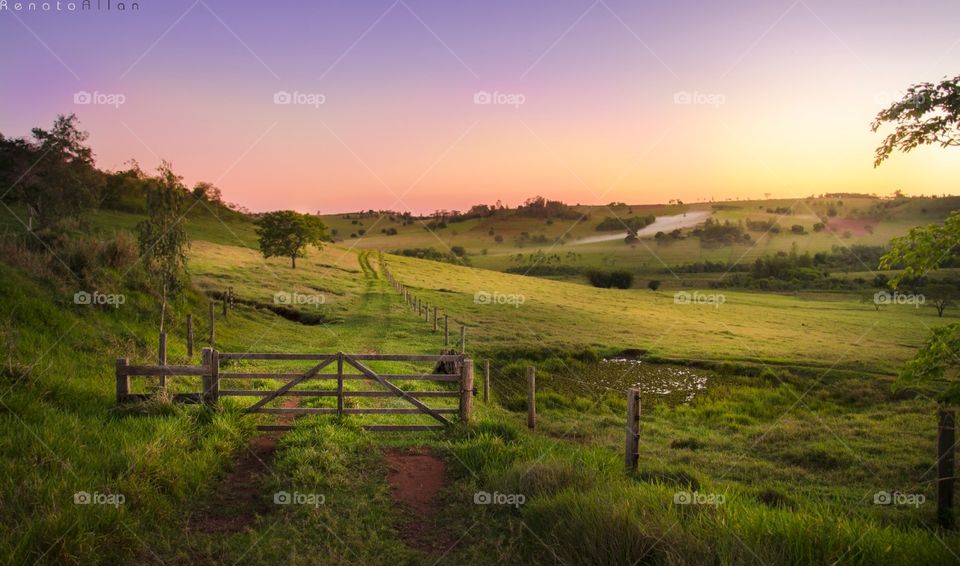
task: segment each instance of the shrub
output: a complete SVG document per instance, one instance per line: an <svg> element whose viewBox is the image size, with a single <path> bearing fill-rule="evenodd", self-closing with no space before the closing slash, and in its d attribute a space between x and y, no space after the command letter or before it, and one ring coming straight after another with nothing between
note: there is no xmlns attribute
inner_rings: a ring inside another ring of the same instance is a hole
<svg viewBox="0 0 960 566"><path fill-rule="evenodd" d="M633 283L633 274L627 271L621 270L606 272L596 270L592 270L587 273L588 279L593 286L601 288L610 288L614 287L622 289L626 289L631 287Z"/></svg>
<svg viewBox="0 0 960 566"><path fill-rule="evenodd" d="M650 280L647 284L648 289L654 291L658 290L661 284L661 280Z"/></svg>

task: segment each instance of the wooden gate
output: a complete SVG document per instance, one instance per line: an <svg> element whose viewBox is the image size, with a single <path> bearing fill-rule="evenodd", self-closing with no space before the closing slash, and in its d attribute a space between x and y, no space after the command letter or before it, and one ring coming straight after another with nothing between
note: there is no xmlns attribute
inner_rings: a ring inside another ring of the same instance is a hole
<svg viewBox="0 0 960 566"><path fill-rule="evenodd" d="M117 391L118 403L147 397L130 393L130 377L138 375L189 376L202 375L202 392L174 394L172 399L184 402L218 403L221 397L260 397L257 401L245 409L248 413L275 414L346 414L427 415L437 424L374 424L364 426L367 430L390 431L412 431L441 430L454 423L444 415L458 415L461 422L468 422L472 414L474 389L473 382L473 361L462 354L427 355L371 354L348 354L341 352L328 354L270 353L221 353L206 347L201 367L163 366L130 366L125 359L117 360ZM221 371L221 365L233 366L246 361L316 362L314 366L303 372L260 371ZM363 362L392 362L431 363L431 370L418 374L389 374L376 371ZM285 397L314 398L336 398L336 407L270 407L266 405ZM404 401L404 407L347 407L343 401L351 398L395 398ZM286 380L283 385L275 389L224 389L221 385L248 380ZM405 390L394 382L429 381L439 385L432 390ZM420 399L457 398L457 407L430 407ZM358 390L344 387L344 382L358 380L381 386L379 390ZM301 389L296 387L313 382L334 382L337 388ZM259 425L260 430L288 430L292 424ZM435 373L437 369L452 367L456 373Z"/></svg>

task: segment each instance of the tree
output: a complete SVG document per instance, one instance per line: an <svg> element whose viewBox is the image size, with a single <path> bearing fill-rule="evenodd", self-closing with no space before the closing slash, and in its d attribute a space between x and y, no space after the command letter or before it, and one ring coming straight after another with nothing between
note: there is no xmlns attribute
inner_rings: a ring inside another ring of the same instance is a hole
<svg viewBox="0 0 960 566"><path fill-rule="evenodd" d="M209 182L200 181L202 182L197 182L192 191L193 196L198 199L213 203L222 203L222 193L218 187Z"/></svg>
<svg viewBox="0 0 960 566"><path fill-rule="evenodd" d="M181 294L188 280L187 259L186 251L189 247L189 241L184 228L186 187L183 185L182 178L176 175L168 162L163 161L158 169L158 175L149 183L147 191L147 218L137 225L138 240L141 259L146 270L161 296L160 323L160 331L163 332L167 314L167 304Z"/></svg>
<svg viewBox="0 0 960 566"><path fill-rule="evenodd" d="M945 78L937 84L927 82L914 85L908 88L903 98L877 114L872 126L872 131L877 132L884 123L895 124L894 131L886 136L882 144L876 149L874 167L878 166L896 150L906 153L921 145L938 144L942 147L960 146L960 75L952 78Z"/></svg>
<svg viewBox="0 0 960 566"><path fill-rule="evenodd" d="M878 114L872 126L876 132L883 123L896 123L895 131L887 136L876 152L875 166L879 166L896 150L907 152L920 145L938 143L943 147L960 146L960 75L937 84L923 83L909 87L903 99ZM954 210L942 225L930 225L911 229L906 236L892 240L890 251L881 258L880 269L903 267L903 271L889 282L892 287L924 276L930 271L938 269L948 257L955 254L960 240L960 215ZM931 330L928 340L915 356L899 373L897 386L917 384L944 378L948 372L955 374L960 367L960 324L952 323ZM960 400L960 383L954 378L940 397L941 401L954 402Z"/></svg>
<svg viewBox="0 0 960 566"><path fill-rule="evenodd" d="M323 240L327 239L326 226L318 217L287 210L267 213L256 221L257 226L256 231L259 237L259 245L264 258L277 257L290 257L293 270L296 266L296 258L305 256L306 247L310 245L321 246Z"/></svg>
<svg viewBox="0 0 960 566"><path fill-rule="evenodd" d="M945 309L956 304L956 302L960 297L960 293L955 285L944 283L936 283L925 286L921 289L925 300L936 308L939 317L943 317Z"/></svg>
<svg viewBox="0 0 960 566"><path fill-rule="evenodd" d="M86 144L88 133L80 129L77 117L72 114L58 116L50 130L32 128L32 140L24 139L0 140L0 170L6 173L3 183L12 188L11 195L27 207L30 228L35 218L40 227L51 227L64 218L75 218L97 206L104 183L104 176L95 168L93 152Z"/></svg>

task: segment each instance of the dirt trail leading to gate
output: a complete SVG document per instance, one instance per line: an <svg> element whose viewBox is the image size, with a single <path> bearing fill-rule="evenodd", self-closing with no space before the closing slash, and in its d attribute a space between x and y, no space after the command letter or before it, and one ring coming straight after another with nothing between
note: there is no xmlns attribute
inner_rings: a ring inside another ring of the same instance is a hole
<svg viewBox="0 0 960 566"><path fill-rule="evenodd" d="M210 498L199 512L188 519L187 530L192 532L207 533L232 533L239 532L254 525L257 517L269 513L273 506L272 500L262 492L263 479L273 472L271 468L274 458L278 441L284 432L268 432L253 437L235 459L231 472L219 482ZM295 408L300 404L297 398L286 398L281 406L287 408ZM280 415L277 420L277 424L289 424L294 419L294 415Z"/></svg>
<svg viewBox="0 0 960 566"><path fill-rule="evenodd" d="M401 521L398 527L400 537L408 547L432 554L444 554L456 544L457 540L449 530L438 524L437 515L440 507L439 493L445 482L446 477L445 462L433 455L428 448L412 448L386 450L385 457L389 470L387 479L393 500L401 510Z"/></svg>

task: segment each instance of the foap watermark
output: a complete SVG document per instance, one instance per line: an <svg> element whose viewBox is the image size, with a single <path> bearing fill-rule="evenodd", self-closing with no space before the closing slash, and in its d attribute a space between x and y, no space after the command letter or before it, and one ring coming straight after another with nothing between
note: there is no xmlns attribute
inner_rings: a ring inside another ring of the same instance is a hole
<svg viewBox="0 0 960 566"><path fill-rule="evenodd" d="M79 91L73 94L74 105L93 105L112 106L117 109L126 102L126 95L119 93L104 93L97 91Z"/></svg>
<svg viewBox="0 0 960 566"><path fill-rule="evenodd" d="M522 494L508 494L497 492L492 493L484 491L479 491L474 494L474 503L478 505L509 505L518 508L524 504L527 498Z"/></svg>
<svg viewBox="0 0 960 566"><path fill-rule="evenodd" d="M326 503L324 494L311 493L307 493L280 491L274 493L273 499L275 504L280 505L307 505L317 507Z"/></svg>
<svg viewBox="0 0 960 566"><path fill-rule="evenodd" d="M895 103L903 101L912 106L918 107L925 104L927 98L924 93L901 93L886 91L874 93L874 103L879 106L887 107Z"/></svg>
<svg viewBox="0 0 960 566"><path fill-rule="evenodd" d="M926 499L925 494L920 494L902 493L898 491L889 492L887 491L877 491L872 498L875 505L896 505L911 506L918 508L925 503Z"/></svg>
<svg viewBox="0 0 960 566"><path fill-rule="evenodd" d="M520 93L502 93L498 91L479 91L474 93L473 100L475 105L491 105L512 106L517 109L526 102L526 96Z"/></svg>
<svg viewBox="0 0 960 566"><path fill-rule="evenodd" d="M724 504L726 500L724 494L705 493L701 493L697 491L679 491L674 493L673 499L674 505L703 505L718 506Z"/></svg>
<svg viewBox="0 0 960 566"><path fill-rule="evenodd" d="M95 291L91 293L86 291L77 291L73 297L73 302L78 305L87 305L110 306L117 308L126 302L125 294L106 294Z"/></svg>
<svg viewBox="0 0 960 566"><path fill-rule="evenodd" d="M273 94L273 102L277 105L291 105L312 106L317 108L326 103L326 96L321 93L305 93L297 91L290 92L288 91L279 91Z"/></svg>
<svg viewBox="0 0 960 566"><path fill-rule="evenodd" d="M73 494L73 500L75 505L108 505L117 508L125 503L125 495L118 493L106 493L79 491Z"/></svg>
<svg viewBox="0 0 960 566"><path fill-rule="evenodd" d="M713 293L702 293L698 291L691 292L685 291L679 291L674 294L674 303L680 305L692 304L713 306L714 308L718 308L727 301L723 294Z"/></svg>
<svg viewBox="0 0 960 566"><path fill-rule="evenodd" d="M902 293L896 291L892 293L885 291L878 291L874 296L874 303L879 306L882 305L911 305L917 308L925 304L925 298L924 294Z"/></svg>
<svg viewBox="0 0 960 566"><path fill-rule="evenodd" d="M475 304L484 305L511 305L516 308L525 303L525 296L521 294L506 294L497 292L477 291L474 295L474 300Z"/></svg>
<svg viewBox="0 0 960 566"><path fill-rule="evenodd" d="M325 296L321 294L303 294L295 292L288 292L282 291L274 294L273 299L274 304L285 306L319 306L325 303Z"/></svg>
<svg viewBox="0 0 960 566"><path fill-rule="evenodd" d="M691 92L687 91L679 91L674 94L673 99L675 105L689 105L710 106L718 108L726 103L726 98L724 94L718 93L702 93L698 91Z"/></svg>

